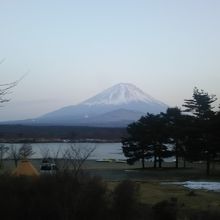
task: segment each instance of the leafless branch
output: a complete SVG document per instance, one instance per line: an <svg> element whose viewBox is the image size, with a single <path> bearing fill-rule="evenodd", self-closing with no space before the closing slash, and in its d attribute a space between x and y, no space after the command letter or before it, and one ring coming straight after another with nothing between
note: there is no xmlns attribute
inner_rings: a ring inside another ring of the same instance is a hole
<svg viewBox="0 0 220 220"><path fill-rule="evenodd" d="M32 156L33 154L34 156L34 152L33 152L31 144L25 143L20 147L19 152L21 160L22 159L27 159L27 158Z"/></svg>
<svg viewBox="0 0 220 220"><path fill-rule="evenodd" d="M10 83L2 84L0 84L0 103L10 102L9 101L11 100L7 98L6 99L6 95L10 94L12 92L12 88L16 87L19 83L19 82L23 80L29 72L29 71L26 73L19 79ZM3 61L5 60L1 61L0 60L0 65Z"/></svg>
<svg viewBox="0 0 220 220"><path fill-rule="evenodd" d="M50 158L50 149L46 147L40 147L40 152L43 159L47 159Z"/></svg>
<svg viewBox="0 0 220 220"><path fill-rule="evenodd" d="M69 171L70 171L75 175L73 176L77 177L81 170L83 165L88 158L89 158L96 148L97 147L89 148L81 148L75 145L71 145L64 153L63 157L64 161L64 170Z"/></svg>
<svg viewBox="0 0 220 220"><path fill-rule="evenodd" d="M16 168L18 164L18 162L20 159L20 155L19 148L13 145L12 145L9 147L8 158L13 160L15 165Z"/></svg>
<svg viewBox="0 0 220 220"><path fill-rule="evenodd" d="M7 153L9 148L3 144L1 144L0 147L0 168L4 167L3 166L3 160L5 157L6 153Z"/></svg>

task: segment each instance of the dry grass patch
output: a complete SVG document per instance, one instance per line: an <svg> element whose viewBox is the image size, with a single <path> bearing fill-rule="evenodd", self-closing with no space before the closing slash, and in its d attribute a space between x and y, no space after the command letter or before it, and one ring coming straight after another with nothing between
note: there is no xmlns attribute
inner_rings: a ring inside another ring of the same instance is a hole
<svg viewBox="0 0 220 220"><path fill-rule="evenodd" d="M182 186L178 185L167 184L163 184L162 185L160 181L151 181L147 182L139 181L141 182L136 182L139 186L140 192L139 190L139 194L140 202L141 202L145 204L154 205L159 202L165 200L169 200L172 198L176 198L178 202L179 205L184 209L206 210L210 210L211 209L216 210L220 209L220 193L218 192L209 191L201 190L193 190L193 193L189 193L192 192L192 191ZM108 188L112 190L116 187L115 186L120 182L109 182L108 184Z"/></svg>
<svg viewBox="0 0 220 220"><path fill-rule="evenodd" d="M143 203L150 204L155 204L161 201L162 200L167 200L171 198L177 198L179 204L182 204L183 207L195 209L211 209L209 208L219 209L220 207L220 193L216 192L202 190L198 190L192 191L195 193L190 193L191 190L188 189L182 186L174 185L163 185L159 182L140 182L140 198Z"/></svg>

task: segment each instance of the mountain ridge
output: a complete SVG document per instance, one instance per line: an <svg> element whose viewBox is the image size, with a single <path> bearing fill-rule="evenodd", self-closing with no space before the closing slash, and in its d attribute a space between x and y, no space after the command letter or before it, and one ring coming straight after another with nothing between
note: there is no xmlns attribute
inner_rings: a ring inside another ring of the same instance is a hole
<svg viewBox="0 0 220 220"><path fill-rule="evenodd" d="M77 105L66 106L57 110L45 114L40 117L33 119L20 121L21 124L33 124L37 125L42 124L63 125L102 126L115 126L117 127L122 125L125 126L130 123L139 119L143 115L150 113L156 114L161 112L165 112L168 106L162 102L158 100L147 94L140 89L134 85L129 83L120 83L113 86L92 97L85 100Z"/></svg>

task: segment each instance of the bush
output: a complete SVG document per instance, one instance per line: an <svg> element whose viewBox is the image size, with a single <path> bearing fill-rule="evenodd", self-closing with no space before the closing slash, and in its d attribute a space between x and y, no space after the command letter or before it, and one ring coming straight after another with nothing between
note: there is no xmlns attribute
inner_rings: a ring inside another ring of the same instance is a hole
<svg viewBox="0 0 220 220"><path fill-rule="evenodd" d="M137 185L133 182L128 180L125 180L118 184L113 193L113 205L115 213L118 219L136 219L137 210L138 206L138 191L139 189Z"/></svg>
<svg viewBox="0 0 220 220"><path fill-rule="evenodd" d="M153 206L154 215L154 219L157 220L176 220L177 218L178 205L177 204L177 198L172 198L169 200L165 200L158 203Z"/></svg>
<svg viewBox="0 0 220 220"><path fill-rule="evenodd" d="M174 197L169 200L162 201L153 206L145 204L141 204L138 199L139 188L137 184L131 181L123 181L116 186L113 192L108 189L106 183L100 178L83 175L79 178L75 178L71 173L59 173L53 176L40 176L39 178L17 177L13 177L5 174L0 176L0 211L3 220L13 220L17 219L28 220L46 220L50 219L57 220L85 220L89 219L104 220L125 220L174 220L178 219L197 220L215 220L220 219L220 214L218 210L208 210L204 211L187 209L180 209L177 198Z"/></svg>
<svg viewBox="0 0 220 220"><path fill-rule="evenodd" d="M107 188L101 179L89 177L85 177L81 182L77 179L68 174L61 174L54 176L43 176L37 179L22 177L0 176L0 196L1 194L0 206L1 216L4 216L5 220L19 219L28 220L42 220L46 219L61 220L78 219L82 220L91 218L91 216L97 219L103 219L103 216L108 212L106 196Z"/></svg>

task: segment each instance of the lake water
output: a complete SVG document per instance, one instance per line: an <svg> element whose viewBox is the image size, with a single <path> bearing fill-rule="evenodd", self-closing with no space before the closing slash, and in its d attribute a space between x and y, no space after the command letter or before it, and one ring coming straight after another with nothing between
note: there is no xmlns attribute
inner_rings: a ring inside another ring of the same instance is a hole
<svg viewBox="0 0 220 220"><path fill-rule="evenodd" d="M95 149L92 153L88 159L95 159L93 160L102 159L110 159L121 160L125 159L125 158L123 154L121 146L122 146L121 143L35 143L31 144L34 154L31 158L42 158L48 150L50 156L53 157L59 152L59 156L57 157L62 157L63 153L71 146L74 146L74 148L80 148L81 153L85 153L90 151L91 149L95 148ZM14 147L15 146L19 148L22 144L13 144ZM11 146L12 144L6 144L6 146Z"/></svg>

